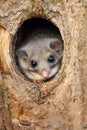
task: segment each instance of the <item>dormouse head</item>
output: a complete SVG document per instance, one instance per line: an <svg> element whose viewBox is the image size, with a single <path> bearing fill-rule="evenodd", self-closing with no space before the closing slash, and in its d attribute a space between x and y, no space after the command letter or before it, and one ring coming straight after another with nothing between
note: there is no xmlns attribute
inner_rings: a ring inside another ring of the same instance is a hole
<svg viewBox="0 0 87 130"><path fill-rule="evenodd" d="M50 44L46 45L46 44L42 46L38 45L37 46L39 47L35 47L31 48L31 50L23 48L20 48L16 50L16 55L18 59L19 65L22 69L22 70L29 79L36 80L46 80L54 76L58 71L60 66L59 64L59 60L62 58L63 48L62 44L58 43L60 42L56 40L54 42L53 40Z"/></svg>

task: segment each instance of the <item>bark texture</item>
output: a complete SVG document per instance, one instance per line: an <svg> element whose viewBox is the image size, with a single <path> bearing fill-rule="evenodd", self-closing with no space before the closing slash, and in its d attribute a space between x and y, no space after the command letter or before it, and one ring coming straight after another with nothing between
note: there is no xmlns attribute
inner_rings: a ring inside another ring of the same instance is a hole
<svg viewBox="0 0 87 130"><path fill-rule="evenodd" d="M85 0L0 0L0 59L0 130L86 130L87 128L87 1ZM58 74L51 81L38 84L30 82L16 69L18 69L15 65L15 61L12 55L11 49L12 43L12 39L20 24L25 20L34 16L37 17L41 17L47 19L49 19L59 28L64 41L64 54L63 59L62 66Z"/></svg>

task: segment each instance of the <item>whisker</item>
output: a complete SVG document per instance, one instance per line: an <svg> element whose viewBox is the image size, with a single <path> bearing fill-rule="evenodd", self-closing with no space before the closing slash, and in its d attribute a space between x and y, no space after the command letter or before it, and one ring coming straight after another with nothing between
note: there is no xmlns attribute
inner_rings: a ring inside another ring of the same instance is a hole
<svg viewBox="0 0 87 130"><path fill-rule="evenodd" d="M20 68L24 71L27 71L38 72L38 70L34 70L31 68L25 69L27 68Z"/></svg>

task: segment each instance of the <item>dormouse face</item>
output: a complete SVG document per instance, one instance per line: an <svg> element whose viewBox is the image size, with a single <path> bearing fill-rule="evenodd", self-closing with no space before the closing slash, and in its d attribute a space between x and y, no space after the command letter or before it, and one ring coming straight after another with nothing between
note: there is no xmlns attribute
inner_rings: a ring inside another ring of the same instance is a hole
<svg viewBox="0 0 87 130"><path fill-rule="evenodd" d="M58 41L53 41L53 42L47 45L42 46L38 46L38 49L33 47L32 49L31 47L31 50L26 49L22 48L23 49L18 49L16 52L16 54L18 58L19 65L21 68L23 72L29 79L34 80L46 80L54 76L58 71L60 66L59 65L59 61L61 57L62 59L62 44L59 44Z"/></svg>

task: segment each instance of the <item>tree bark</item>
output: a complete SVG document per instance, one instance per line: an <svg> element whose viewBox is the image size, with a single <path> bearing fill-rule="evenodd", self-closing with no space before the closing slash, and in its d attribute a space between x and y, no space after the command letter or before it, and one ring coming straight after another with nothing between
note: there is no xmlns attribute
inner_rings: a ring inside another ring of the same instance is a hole
<svg viewBox="0 0 87 130"><path fill-rule="evenodd" d="M87 89L86 91L87 83L87 25L87 4L86 0L69 0L71 1L65 0L29 0L0 0L0 59L0 130L86 130L87 128ZM31 82L24 77L18 69L16 65L14 56L12 48L13 44L12 40L21 23L28 19L33 17L39 17L43 18L48 19L58 27L61 33L64 43L64 50L62 66L58 74L51 81L45 82L39 84Z"/></svg>

